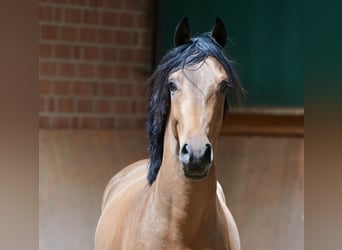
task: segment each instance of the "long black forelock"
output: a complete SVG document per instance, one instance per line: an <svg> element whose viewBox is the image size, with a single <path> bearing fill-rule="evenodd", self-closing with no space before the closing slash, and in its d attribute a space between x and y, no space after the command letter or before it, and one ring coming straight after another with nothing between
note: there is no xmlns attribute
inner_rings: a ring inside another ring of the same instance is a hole
<svg viewBox="0 0 342 250"><path fill-rule="evenodd" d="M205 60L209 56L214 57L224 68L229 78L229 87L226 94L225 111L231 106L236 106L243 91L240 85L238 77L232 65L233 63L224 53L224 51L216 41L212 38L210 33L205 33L200 36L192 39L186 44L179 46L168 51L162 59L154 72L149 79L149 83L152 91L149 107L149 112L146 125L149 139L149 145L148 149L150 158L147 180L151 186L157 177L162 161L163 156L164 136L166 124L170 109L170 92L167 83L170 74L189 65L193 65Z"/></svg>

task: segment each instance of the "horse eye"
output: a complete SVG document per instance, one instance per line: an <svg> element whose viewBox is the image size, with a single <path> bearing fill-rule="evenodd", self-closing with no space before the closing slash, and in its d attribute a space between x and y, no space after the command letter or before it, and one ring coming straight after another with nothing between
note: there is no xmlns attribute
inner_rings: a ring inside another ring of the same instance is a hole
<svg viewBox="0 0 342 250"><path fill-rule="evenodd" d="M229 86L229 85L228 81L225 81L225 80L221 82L220 85L220 90L222 93L226 93L225 92Z"/></svg>
<svg viewBox="0 0 342 250"><path fill-rule="evenodd" d="M178 89L176 83L173 81L169 81L168 84L169 88L171 92L174 92Z"/></svg>

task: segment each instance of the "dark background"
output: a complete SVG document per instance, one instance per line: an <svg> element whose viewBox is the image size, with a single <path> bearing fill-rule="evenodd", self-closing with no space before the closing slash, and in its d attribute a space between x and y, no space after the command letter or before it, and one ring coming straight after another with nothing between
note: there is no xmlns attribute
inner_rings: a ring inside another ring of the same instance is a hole
<svg viewBox="0 0 342 250"><path fill-rule="evenodd" d="M266 0L262 1L250 0L237 1L197 0L184 1L180 0L168 1L159 1L158 12L156 54L157 62L167 50L173 46L173 30L181 18L187 16L191 25L193 37L211 30L217 16L224 20L230 41L226 47L226 51L236 63L236 67L238 71L243 85L248 92L246 106L285 107L302 107L304 103L303 26L303 11L304 5L302 1L291 0L287 1L278 1Z"/></svg>

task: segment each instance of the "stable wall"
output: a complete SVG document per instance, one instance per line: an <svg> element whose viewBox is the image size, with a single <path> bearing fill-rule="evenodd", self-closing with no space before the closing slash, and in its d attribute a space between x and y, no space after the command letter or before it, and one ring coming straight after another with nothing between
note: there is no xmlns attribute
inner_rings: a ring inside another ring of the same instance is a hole
<svg viewBox="0 0 342 250"><path fill-rule="evenodd" d="M39 163L40 167L39 178L40 187L39 198L40 212L39 216L40 250L72 250L76 249L93 250L95 228L100 214L101 199L105 187L110 178L122 168L133 162L147 157L147 139L144 131L140 130L80 130L76 131L56 130L41 130L39 136ZM218 177L226 195L228 205L232 212L239 230L243 250L304 250L304 137L294 137L220 136L217 154Z"/></svg>
<svg viewBox="0 0 342 250"><path fill-rule="evenodd" d="M94 129L103 128L131 128L142 127L145 120L147 107L146 102L146 80L150 73L152 61L153 21L154 9L151 0L40 0L39 5L39 121L40 128L90 128Z"/></svg>

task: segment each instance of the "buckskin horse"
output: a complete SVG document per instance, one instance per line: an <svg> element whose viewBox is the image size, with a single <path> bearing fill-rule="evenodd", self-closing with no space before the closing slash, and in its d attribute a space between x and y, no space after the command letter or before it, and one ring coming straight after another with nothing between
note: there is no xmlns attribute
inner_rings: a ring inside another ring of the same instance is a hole
<svg viewBox="0 0 342 250"><path fill-rule="evenodd" d="M149 136L149 152L150 158L136 162L123 169L110 180L103 194L102 213L99 219L95 235L95 250L127 249L240 249L240 240L236 224L227 206L222 188L217 179L216 168L214 158L215 150L225 111L229 107L235 103L242 89L230 59L226 56L223 49L227 41L226 29L221 19L217 18L212 31L193 38L187 18L183 18L177 26L174 38L175 47L164 56L149 80L152 89L146 128Z"/></svg>

